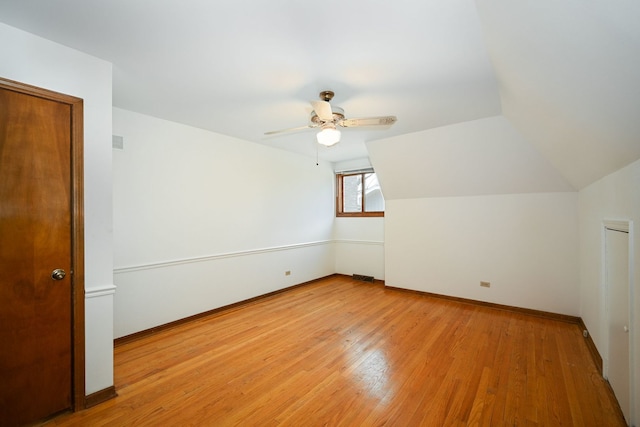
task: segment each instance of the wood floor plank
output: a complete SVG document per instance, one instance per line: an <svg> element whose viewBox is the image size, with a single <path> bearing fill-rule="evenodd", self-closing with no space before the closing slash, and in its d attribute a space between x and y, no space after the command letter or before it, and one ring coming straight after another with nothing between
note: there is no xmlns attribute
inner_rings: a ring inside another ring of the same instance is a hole
<svg viewBox="0 0 640 427"><path fill-rule="evenodd" d="M624 426L615 399L594 365L578 325L387 288L382 285L357 282L345 276L334 276L207 316L121 344L115 350L115 381L118 397L87 410L59 416L45 424L55 426L156 426L160 425L271 426L527 426Z"/></svg>

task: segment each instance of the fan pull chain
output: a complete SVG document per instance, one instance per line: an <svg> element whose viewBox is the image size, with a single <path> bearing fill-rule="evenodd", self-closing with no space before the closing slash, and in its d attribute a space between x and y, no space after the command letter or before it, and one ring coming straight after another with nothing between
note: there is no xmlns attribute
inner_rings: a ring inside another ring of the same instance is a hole
<svg viewBox="0 0 640 427"><path fill-rule="evenodd" d="M316 166L319 166L318 153L318 145L317 143L315 144L316 148Z"/></svg>

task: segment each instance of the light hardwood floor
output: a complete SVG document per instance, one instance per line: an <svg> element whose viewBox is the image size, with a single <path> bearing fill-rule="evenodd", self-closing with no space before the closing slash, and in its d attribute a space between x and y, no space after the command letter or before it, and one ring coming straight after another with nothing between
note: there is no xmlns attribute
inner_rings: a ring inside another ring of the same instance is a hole
<svg viewBox="0 0 640 427"><path fill-rule="evenodd" d="M118 397L90 409L53 418L47 425L92 426L232 426L326 426L624 426L616 401L593 363L578 325L390 289L380 285L357 282L343 276L334 276L225 311L115 347L115 381Z"/></svg>

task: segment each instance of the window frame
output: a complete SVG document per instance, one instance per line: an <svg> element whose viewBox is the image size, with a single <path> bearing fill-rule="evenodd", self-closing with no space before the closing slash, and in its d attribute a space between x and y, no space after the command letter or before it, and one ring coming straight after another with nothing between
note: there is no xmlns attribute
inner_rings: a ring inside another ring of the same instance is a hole
<svg viewBox="0 0 640 427"><path fill-rule="evenodd" d="M365 212L366 207L365 188L365 174L376 173L372 170L367 171L347 172L340 172L336 173L336 217L384 217L385 212L383 211ZM362 203L361 212L344 212L344 177L356 176L361 175L361 181L363 184L361 190Z"/></svg>

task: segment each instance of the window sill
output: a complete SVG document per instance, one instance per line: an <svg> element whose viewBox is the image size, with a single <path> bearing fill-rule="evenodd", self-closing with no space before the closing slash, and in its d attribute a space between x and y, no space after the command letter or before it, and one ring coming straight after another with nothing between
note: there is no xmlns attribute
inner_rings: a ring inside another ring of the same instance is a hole
<svg viewBox="0 0 640 427"><path fill-rule="evenodd" d="M336 213L336 217L384 217L384 212L366 212L362 213L358 212L359 213Z"/></svg>

